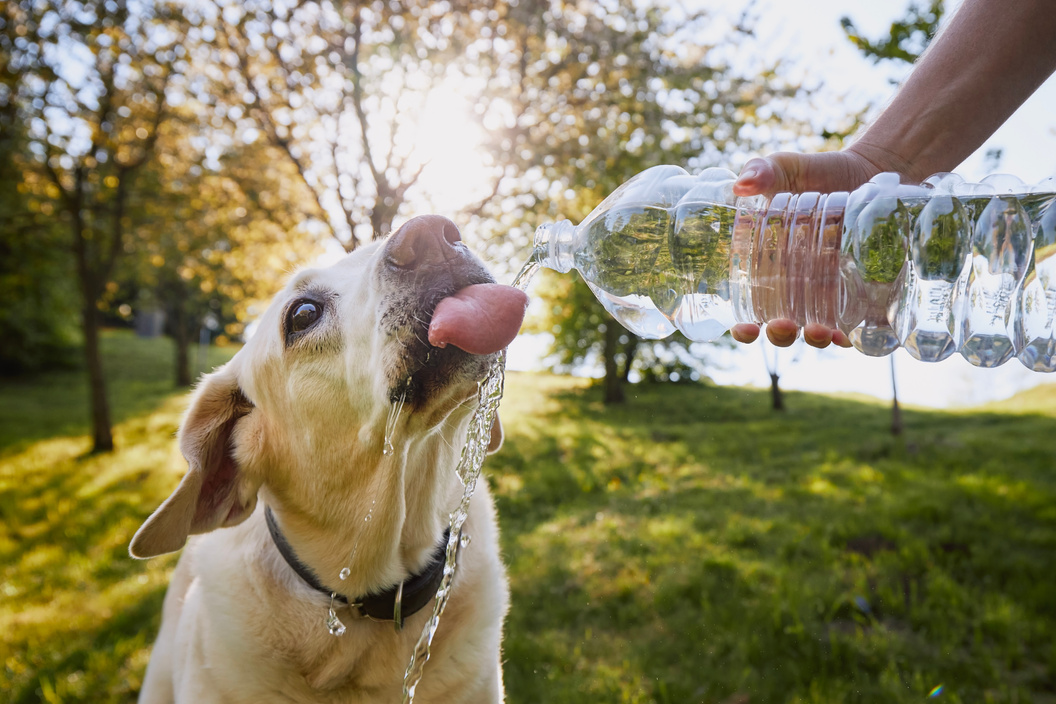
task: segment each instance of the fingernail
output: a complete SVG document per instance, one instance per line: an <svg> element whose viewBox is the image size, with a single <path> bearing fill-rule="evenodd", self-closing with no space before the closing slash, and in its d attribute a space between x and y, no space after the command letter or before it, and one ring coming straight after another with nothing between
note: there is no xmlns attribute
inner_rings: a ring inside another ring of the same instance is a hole
<svg viewBox="0 0 1056 704"><path fill-rule="evenodd" d="M760 169L756 167L748 167L741 172L737 179L737 183L741 183L753 180L760 175Z"/></svg>

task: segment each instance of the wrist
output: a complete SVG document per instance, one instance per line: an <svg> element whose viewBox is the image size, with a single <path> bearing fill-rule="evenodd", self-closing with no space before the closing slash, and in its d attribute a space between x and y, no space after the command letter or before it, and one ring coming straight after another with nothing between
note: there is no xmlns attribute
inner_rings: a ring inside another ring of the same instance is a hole
<svg viewBox="0 0 1056 704"><path fill-rule="evenodd" d="M869 141L866 136L843 151L854 158L863 178L863 183L879 173L892 172L899 173L903 181L918 183L932 174L921 173L917 165L890 149Z"/></svg>

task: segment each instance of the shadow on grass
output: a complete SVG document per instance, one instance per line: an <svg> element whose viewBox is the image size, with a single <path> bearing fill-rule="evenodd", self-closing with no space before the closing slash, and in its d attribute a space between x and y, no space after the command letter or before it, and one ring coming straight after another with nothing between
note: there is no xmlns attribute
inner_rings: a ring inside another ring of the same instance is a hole
<svg viewBox="0 0 1056 704"><path fill-rule="evenodd" d="M161 603L173 558L136 563L127 554L127 543L135 529L163 497L173 467L171 432L147 436L143 431L150 426L175 427L179 404L171 401L163 407L167 417L159 419L161 411L127 421L119 432L139 438L111 455L77 459L84 443L62 438L37 443L24 452L0 459L0 511L4 516L0 536L0 585L5 597L0 606L0 640L4 647L5 702L132 701L139 685L159 619Z"/></svg>
<svg viewBox="0 0 1056 704"><path fill-rule="evenodd" d="M5 701L11 704L34 704L38 702L134 702L142 684L142 677L153 638L159 625L166 585L156 585L136 599L122 601L120 608L109 618L79 627L66 627L45 642L29 642L13 664L7 663L5 675L9 686Z"/></svg>
<svg viewBox="0 0 1056 704"><path fill-rule="evenodd" d="M553 390L549 406L519 400L536 390L511 388L505 448L488 462L502 519L513 590L505 668L510 702L570 702L593 701L882 702L919 701L940 683L949 701L1056 701L1056 566L1056 475L1050 445L1056 422L1047 414L907 412L904 438L887 434L888 410L880 405L790 393L788 414L770 413L767 393L714 387L640 387L625 407L605 408L596 389Z"/></svg>
<svg viewBox="0 0 1056 704"><path fill-rule="evenodd" d="M167 557L139 563L128 556L128 541L146 516L163 500L185 468L173 441L186 396L152 375L170 372L164 357L154 354L169 345L165 340L145 341L119 334L106 336L109 365L123 369L111 386L115 417L122 419L115 427L116 452L85 457L90 440L77 432L84 427L69 399L74 398L62 374L26 382L23 394L5 386L3 394L16 403L15 413L33 432L17 437L5 426L5 446L0 455L0 644L4 702L133 701L138 690L159 620L162 599L175 558Z"/></svg>

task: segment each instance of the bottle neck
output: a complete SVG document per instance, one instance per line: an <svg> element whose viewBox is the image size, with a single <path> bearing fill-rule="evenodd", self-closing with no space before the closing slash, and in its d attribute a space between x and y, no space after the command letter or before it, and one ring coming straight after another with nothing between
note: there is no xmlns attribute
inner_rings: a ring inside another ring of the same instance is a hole
<svg viewBox="0 0 1056 704"><path fill-rule="evenodd" d="M560 273L568 273L574 266L573 240L576 227L568 220L562 220L541 225L535 230L533 257L541 266L552 269Z"/></svg>

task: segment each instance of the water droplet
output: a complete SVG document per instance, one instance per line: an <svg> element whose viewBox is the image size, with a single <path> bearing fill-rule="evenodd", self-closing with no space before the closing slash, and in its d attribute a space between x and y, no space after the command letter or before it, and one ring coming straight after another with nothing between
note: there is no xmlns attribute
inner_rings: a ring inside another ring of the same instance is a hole
<svg viewBox="0 0 1056 704"><path fill-rule="evenodd" d="M369 513L365 516L364 521L366 522L370 522L372 518L372 514Z"/></svg>
<svg viewBox="0 0 1056 704"><path fill-rule="evenodd" d="M340 571L339 576L340 580L345 580L349 577L351 572L349 567L345 567Z"/></svg>
<svg viewBox="0 0 1056 704"><path fill-rule="evenodd" d="M333 610L330 609L326 624L330 633L335 636L341 636L345 633L346 627L337 617Z"/></svg>
<svg viewBox="0 0 1056 704"><path fill-rule="evenodd" d="M392 443L388 440L386 440L383 449L383 454L387 456L391 456L394 452L394 447Z"/></svg>
<svg viewBox="0 0 1056 704"><path fill-rule="evenodd" d="M460 547L465 548L470 544L471 540L471 536L467 534L463 533L460 539Z"/></svg>
<svg viewBox="0 0 1056 704"><path fill-rule="evenodd" d="M944 685L940 684L932 689L928 694L928 698L934 698L939 696L943 693L944 689Z"/></svg>

